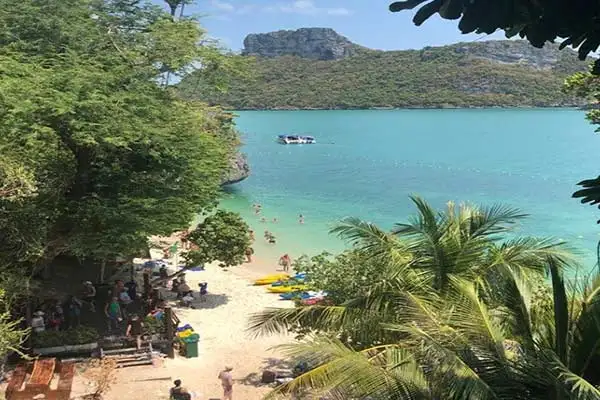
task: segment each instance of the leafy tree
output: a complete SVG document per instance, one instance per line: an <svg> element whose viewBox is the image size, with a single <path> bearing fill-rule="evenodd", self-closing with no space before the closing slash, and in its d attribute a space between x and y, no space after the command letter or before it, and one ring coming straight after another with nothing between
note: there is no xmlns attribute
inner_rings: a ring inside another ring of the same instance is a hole
<svg viewBox="0 0 600 400"><path fill-rule="evenodd" d="M251 245L249 226L244 221L239 214L222 210L217 210L216 213L205 218L188 236L188 240L198 248L190 251L186 255L188 265L192 266L219 261L221 267L226 267L239 265L243 263L245 259L245 252Z"/></svg>
<svg viewBox="0 0 600 400"><path fill-rule="evenodd" d="M423 201L418 215L410 224L398 224L399 244L390 247L390 238L361 229L344 229L340 231L359 245L358 250L379 261L384 257L389 260L382 280L369 282L366 290L340 305L299 307L294 309L268 311L253 317L253 330L264 333L283 330L295 326L313 329L316 334L298 345L283 346L290 357L302 359L315 368L278 389L271 395L305 390L327 394L335 398L414 399L599 399L600 376L596 373L598 325L598 278L587 280L584 290L568 290L562 277L566 255L554 247L532 246L532 254L527 248L528 240L516 241L520 246L502 246L501 236L507 233L506 224L520 214L498 207L486 210L464 207L461 212L430 213ZM447 288L440 284L444 279L435 279L446 265L449 270ZM552 285L548 286L543 279L545 272L551 277ZM437 235L441 226L446 227L442 235ZM490 264L486 252L496 261ZM545 269L539 269L543 257ZM460 225L445 224L451 220ZM515 239L503 241L515 244ZM463 250L454 253L451 248Z"/></svg>
<svg viewBox="0 0 600 400"><path fill-rule="evenodd" d="M306 282L313 290L328 290L328 299L337 304L341 304L365 292L375 282L384 279L385 266L374 260L363 252L357 249L351 249L332 257L330 253L325 252L313 257L303 256L299 258L294 262L293 266L296 271L306 273ZM345 271L341 275L340 271Z"/></svg>
<svg viewBox="0 0 600 400"><path fill-rule="evenodd" d="M179 99L173 91L158 84L165 69L179 72L189 63L202 61L202 52L196 48L204 33L193 20L175 21L144 2L76 0L46 3L34 1L0 0L0 72L4 76L0 83L0 127L4 133L0 139L0 148L9 160L19 160L26 168L37 193L18 202L0 199L0 253L6 265L42 266L60 254L104 260L121 255L128 256L145 247L148 236L155 234L167 235L188 225L196 214L215 206L222 178L226 173L237 142L230 123L221 118L219 110Z"/></svg>

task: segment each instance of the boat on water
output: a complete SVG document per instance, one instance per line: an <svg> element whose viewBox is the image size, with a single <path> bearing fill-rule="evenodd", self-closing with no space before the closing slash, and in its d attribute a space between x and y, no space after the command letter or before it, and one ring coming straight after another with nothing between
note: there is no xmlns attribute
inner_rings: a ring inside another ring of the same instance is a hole
<svg viewBox="0 0 600 400"><path fill-rule="evenodd" d="M277 141L282 144L313 144L317 142L313 136L293 135L280 135L277 137Z"/></svg>

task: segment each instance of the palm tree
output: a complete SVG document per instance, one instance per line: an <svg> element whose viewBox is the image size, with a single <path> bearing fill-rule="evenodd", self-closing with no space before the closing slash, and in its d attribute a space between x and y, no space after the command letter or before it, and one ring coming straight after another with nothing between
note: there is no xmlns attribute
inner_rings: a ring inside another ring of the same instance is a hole
<svg viewBox="0 0 600 400"><path fill-rule="evenodd" d="M547 240L528 238L501 241L500 234L508 232L508 227L523 216L517 211L500 207L485 209L461 206L458 213L451 204L446 213L436 213L422 200L413 198L420 214L408 224L398 224L393 233L385 233L374 226L358 220L347 220L334 231L346 238L376 261L388 263L383 277L363 294L340 305L325 307L314 306L283 310L268 310L253 317L251 329L259 333L288 330L299 326L313 331L315 335L305 343L286 347L290 356L300 357L317 367L281 388L278 392L303 389L322 390L335 398L408 399L567 398L588 399L597 398L598 392L590 382L600 383L593 375L600 335L599 284L594 284L585 290L580 304L576 292L568 295L562 279L562 271L569 254L558 245ZM552 278L553 296L541 291L547 307L540 307L533 300L533 288L537 286L546 270Z"/></svg>
<svg viewBox="0 0 600 400"><path fill-rule="evenodd" d="M327 394L334 399L525 399L572 399L583 400L600 399L598 365L600 334L600 278L596 277L581 293L568 294L559 269L550 261L552 285L551 309L540 337L536 339L531 312L535 307L528 301L531 297L524 287L501 295L507 298L506 310L500 315L483 302L474 284L457 284L454 291L444 299L433 295L419 307L409 307L403 310L406 317L398 323L385 325L384 329L402 334L402 340L386 342L358 351L334 338L320 334L300 344L284 346L288 356L302 359L317 367L277 390L271 396L306 389ZM515 334L505 319L529 325ZM532 333L529 337L522 334L527 329Z"/></svg>

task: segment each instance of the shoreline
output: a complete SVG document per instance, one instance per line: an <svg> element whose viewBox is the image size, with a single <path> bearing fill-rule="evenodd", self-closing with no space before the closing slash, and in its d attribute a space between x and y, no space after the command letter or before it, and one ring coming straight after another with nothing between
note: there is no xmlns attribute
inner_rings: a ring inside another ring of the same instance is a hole
<svg viewBox="0 0 600 400"><path fill-rule="evenodd" d="M221 106L224 110L229 112L266 111L395 111L410 110L414 111L421 110L534 110L538 109L542 110L557 109L585 111L589 109L583 105L559 105L537 106L527 106L523 105L507 106L456 106L449 105L445 106L433 106L429 107L423 106L388 107L382 106L376 106L365 108L320 108L316 107L312 108L283 107L263 108L244 108L240 109Z"/></svg>

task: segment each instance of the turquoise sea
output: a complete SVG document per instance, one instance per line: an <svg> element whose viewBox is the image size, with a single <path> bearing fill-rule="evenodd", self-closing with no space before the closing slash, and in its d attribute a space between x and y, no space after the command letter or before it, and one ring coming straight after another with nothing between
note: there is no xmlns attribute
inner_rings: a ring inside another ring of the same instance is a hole
<svg viewBox="0 0 600 400"><path fill-rule="evenodd" d="M396 222L405 221L415 211L408 194L418 194L437 207L444 207L449 200L490 205L498 202L519 208L532 215L517 228L519 233L565 239L580 251L590 268L595 261L596 242L600 239L599 210L571 198L578 181L597 176L600 172L597 153L600 148L600 139L579 110L539 109L527 110L505 109L476 109L472 110L375 110L353 111L239 111L237 121L252 170L251 178L229 189L221 206L241 213L257 233L257 257L275 261L284 251L295 257L303 253L314 254L322 250L337 251L345 245L327 233L332 225L345 216L356 216L390 229ZM280 145L275 142L276 135L284 133L313 134L319 143L314 145ZM264 230L272 231L278 239L277 245L267 245L262 238ZM261 203L266 223L252 211L252 203ZM304 214L305 224L298 224L298 214Z"/></svg>

